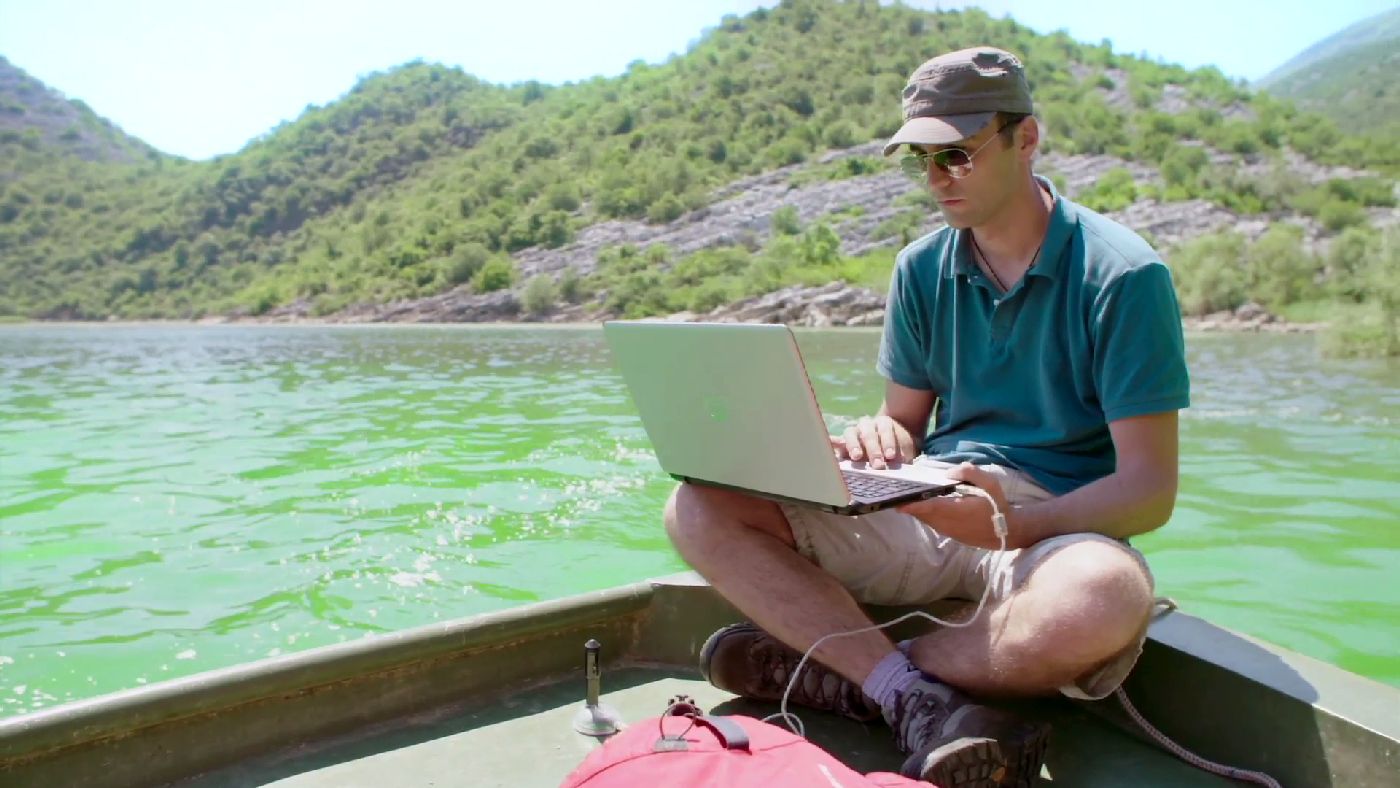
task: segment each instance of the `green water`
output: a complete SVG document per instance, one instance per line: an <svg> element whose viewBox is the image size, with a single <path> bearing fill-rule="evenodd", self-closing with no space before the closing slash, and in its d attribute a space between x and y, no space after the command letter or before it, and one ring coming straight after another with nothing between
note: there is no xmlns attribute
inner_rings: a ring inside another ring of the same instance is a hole
<svg viewBox="0 0 1400 788"><path fill-rule="evenodd" d="M0 326L0 715L15 714L111 691L335 642L604 587L683 569L661 532L658 513L672 485L660 472L596 328ZM1190 341L1195 406L1183 416L1183 491L1169 526L1141 540L1165 592L1197 615L1400 686L1400 367L1382 362L1321 360L1307 336L1193 336ZM878 406L881 382L871 368L877 333L850 330L800 333L815 387L833 427Z"/></svg>

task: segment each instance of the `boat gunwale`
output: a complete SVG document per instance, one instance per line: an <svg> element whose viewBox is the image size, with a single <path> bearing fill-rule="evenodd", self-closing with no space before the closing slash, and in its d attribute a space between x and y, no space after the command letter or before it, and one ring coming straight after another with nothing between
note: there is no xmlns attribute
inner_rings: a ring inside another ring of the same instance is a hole
<svg viewBox="0 0 1400 788"><path fill-rule="evenodd" d="M437 657L479 651L588 620L595 621L640 614L648 608L657 587L652 580L460 618L207 671L0 720L0 770L52 754L54 750L137 734L140 730L249 703L302 692L375 673L382 673Z"/></svg>
<svg viewBox="0 0 1400 788"><path fill-rule="evenodd" d="M102 785L137 785L135 768L162 773L167 780L204 772L232 759L467 698L492 686L570 675L582 637L605 640L605 662L680 665L694 659L700 636L737 619L739 614L694 572L686 572L588 593L458 619L207 672L0 721L0 774L102 774ZM1364 784L1400 764L1400 695L1400 690L1217 626L1187 613L1173 612L1153 623L1142 659L1125 686L1135 705L1184 745L1241 766L1265 769L1283 780L1322 785ZM239 723L267 726L205 748L194 732ZM1137 733L1112 703L1087 705L1116 724ZM110 771L114 753L152 758L148 763ZM873 618L882 622L907 611L900 608L871 608ZM1243 725L1236 715L1242 707L1254 710L1253 722ZM903 624L891 632L899 638L916 635ZM199 753L179 749L179 743L194 744Z"/></svg>

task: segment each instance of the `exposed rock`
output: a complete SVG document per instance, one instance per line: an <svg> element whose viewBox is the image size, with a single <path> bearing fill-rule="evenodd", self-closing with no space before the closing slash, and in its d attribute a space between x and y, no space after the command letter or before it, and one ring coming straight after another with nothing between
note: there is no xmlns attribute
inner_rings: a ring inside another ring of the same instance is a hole
<svg viewBox="0 0 1400 788"><path fill-rule="evenodd" d="M332 320L339 322L496 322L518 320L522 309L515 293L509 290L501 290L482 294L472 293L460 287L448 292L422 299L400 301L382 305L360 304L336 314Z"/></svg>
<svg viewBox="0 0 1400 788"><path fill-rule="evenodd" d="M885 304L884 295L868 289L834 282L818 287L795 286L718 308L698 318L708 321L731 322L783 323L811 327L877 325L882 323ZM672 318L695 319L686 312L684 317L677 315Z"/></svg>
<svg viewBox="0 0 1400 788"><path fill-rule="evenodd" d="M826 221L841 239L841 253L852 257L885 248L893 255L901 241L881 225L911 210L928 214L916 230L921 234L944 226L936 211L919 207L921 186L902 175L892 163L888 171L837 180L805 180L794 178L809 168L854 156L880 157L882 141L873 142L829 153L808 164L793 165L735 181L715 191L715 202L662 225L628 220L605 220L580 230L572 242L558 249L529 248L514 255L522 283L537 274L558 276L568 267L585 276L594 270L603 250L625 244L641 247L664 243L676 259L706 248L729 246L762 249L772 234L772 216L778 209L791 205L803 225ZM518 293L507 291L479 295L461 286L428 298L383 305L361 304L325 319L338 322L402 322L593 321L609 317L598 303L559 306L543 315L523 314ZM1196 237L1231 227L1253 241L1273 222L1286 221L1302 226L1308 251L1323 252L1329 235L1317 220L1300 215L1243 216L1204 200L1162 203L1143 198L1110 217L1150 237L1168 257L1172 248ZM785 322L801 325L871 325L882 321L884 298L880 293L835 283L822 287L793 287L713 311L703 319ZM1140 184L1161 184L1155 168L1109 156L1050 153L1037 161L1037 170L1059 178L1071 198L1093 185L1110 169L1125 167ZM1315 164L1288 150L1281 163L1208 149L1210 166L1233 169L1248 177L1261 177L1280 167L1308 181L1356 177L1370 173ZM278 308L258 319L273 321L308 320L309 305L299 302ZM1395 207L1371 209L1371 222L1380 227L1400 220ZM1199 322L1245 328L1258 319L1229 316Z"/></svg>
<svg viewBox="0 0 1400 788"><path fill-rule="evenodd" d="M1064 183L1066 194L1072 198L1093 185L1110 170L1118 168L1127 169L1138 184L1161 184L1161 178L1156 168L1106 155L1052 153L1039 157L1035 170L1048 175L1058 176Z"/></svg>
<svg viewBox="0 0 1400 788"><path fill-rule="evenodd" d="M1234 311L1223 311L1200 317L1189 317L1182 320L1186 330L1207 331L1245 331L1279 333L1298 333L1314 331L1321 327L1317 324L1286 323L1256 303L1250 302L1237 307Z"/></svg>
<svg viewBox="0 0 1400 788"><path fill-rule="evenodd" d="M1233 315L1236 320L1247 321L1274 322L1277 318L1273 315L1269 314L1261 305L1253 302L1248 302L1236 308Z"/></svg>

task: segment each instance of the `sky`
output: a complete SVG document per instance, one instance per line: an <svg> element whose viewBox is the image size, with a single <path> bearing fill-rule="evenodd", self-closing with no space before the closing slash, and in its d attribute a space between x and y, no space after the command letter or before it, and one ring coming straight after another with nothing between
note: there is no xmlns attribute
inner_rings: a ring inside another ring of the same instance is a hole
<svg viewBox="0 0 1400 788"><path fill-rule="evenodd" d="M364 75L416 59L452 65L491 82L508 83L534 79L555 84L621 74L632 60L657 63L685 49L726 14L743 14L774 3L743 0L273 0L0 0L0 56L68 97L79 99L127 132L166 152L197 159L234 152L281 122L298 117L309 104L324 105L344 94ZM1178 0L1140 3L1129 0L986 0L976 3L907 0L906 5L931 9L977 5L994 16L1009 15L1040 33L1063 29L1078 40L1094 43L1108 37L1120 53L1141 54L1190 67L1214 65L1230 77L1257 80L1313 43L1360 20L1398 6L1396 0Z"/></svg>

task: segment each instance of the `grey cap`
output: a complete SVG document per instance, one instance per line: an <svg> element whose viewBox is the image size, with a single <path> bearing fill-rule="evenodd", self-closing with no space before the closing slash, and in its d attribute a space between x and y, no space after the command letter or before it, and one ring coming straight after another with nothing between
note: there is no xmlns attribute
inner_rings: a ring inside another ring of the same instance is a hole
<svg viewBox="0 0 1400 788"><path fill-rule="evenodd" d="M996 112L1032 114L1033 106L1021 61L1009 52L988 46L979 46L940 55L924 63L913 72L903 92L904 124L885 146L884 155L888 156L904 144L946 145L971 137L993 119Z"/></svg>

